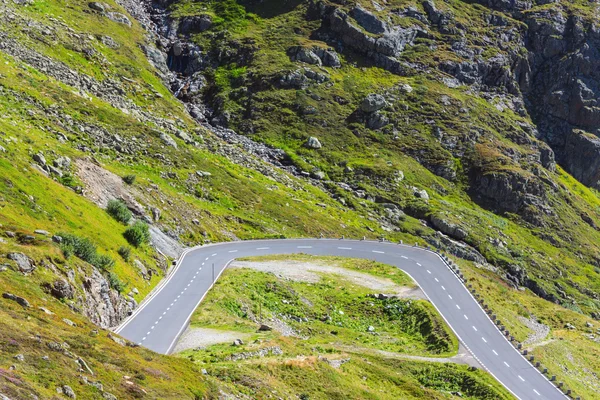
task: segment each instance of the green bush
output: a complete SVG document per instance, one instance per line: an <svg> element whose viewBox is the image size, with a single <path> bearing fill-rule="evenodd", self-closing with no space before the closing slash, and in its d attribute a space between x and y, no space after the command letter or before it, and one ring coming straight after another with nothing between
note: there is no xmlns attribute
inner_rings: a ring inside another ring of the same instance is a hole
<svg viewBox="0 0 600 400"><path fill-rule="evenodd" d="M66 258L72 254L85 261L93 265L97 255L97 250L95 245L87 238L82 238L72 234L64 233L60 233L59 236L63 239L60 246Z"/></svg>
<svg viewBox="0 0 600 400"><path fill-rule="evenodd" d="M97 255L95 261L94 265L102 270L108 270L114 266L115 264L115 260L111 257L107 255Z"/></svg>
<svg viewBox="0 0 600 400"><path fill-rule="evenodd" d="M126 284L120 280L118 276L115 273L111 272L108 275L108 280L111 287L116 290L120 293L124 291L126 287Z"/></svg>
<svg viewBox="0 0 600 400"><path fill-rule="evenodd" d="M136 176L136 175L131 174L133 175L127 175L122 177L123 180L126 184L131 185L135 182Z"/></svg>
<svg viewBox="0 0 600 400"><path fill-rule="evenodd" d="M126 246L122 246L117 250L118 253L125 261L129 261L130 256L131 252L131 248L130 248Z"/></svg>
<svg viewBox="0 0 600 400"><path fill-rule="evenodd" d="M123 235L130 244L136 247L138 247L150 241L150 234L148 226L145 222L137 221L125 231Z"/></svg>
<svg viewBox="0 0 600 400"><path fill-rule="evenodd" d="M72 234L66 233L60 233L59 235L62 239L60 247L65 257L68 258L72 255L74 255L86 262L102 270L108 270L114 266L115 261L111 256L98 254L96 246L87 238L82 238Z"/></svg>
<svg viewBox="0 0 600 400"><path fill-rule="evenodd" d="M113 199L109 201L106 211L110 215L116 220L124 224L128 224L132 217L132 214L123 201Z"/></svg>

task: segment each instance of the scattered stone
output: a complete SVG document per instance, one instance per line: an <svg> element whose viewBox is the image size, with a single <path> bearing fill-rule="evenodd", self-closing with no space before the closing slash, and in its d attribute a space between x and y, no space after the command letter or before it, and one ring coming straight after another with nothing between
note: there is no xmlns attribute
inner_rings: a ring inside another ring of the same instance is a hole
<svg viewBox="0 0 600 400"><path fill-rule="evenodd" d="M63 318L63 322L72 327L77 327L77 324L69 319L65 318Z"/></svg>
<svg viewBox="0 0 600 400"><path fill-rule="evenodd" d="M565 326L566 329L571 330L576 330L576 328L573 324L569 323L566 323Z"/></svg>
<svg viewBox="0 0 600 400"><path fill-rule="evenodd" d="M63 385L62 388L62 393L68 397L74 399L76 399L76 395L75 393L71 387L67 385Z"/></svg>
<svg viewBox="0 0 600 400"><path fill-rule="evenodd" d="M49 356L45 355L40 358L44 361L48 361L50 360Z"/></svg>
<svg viewBox="0 0 600 400"><path fill-rule="evenodd" d="M80 365L83 370L88 372L89 374L94 375L94 373L88 365L85 360L84 360L80 357L78 357L76 361Z"/></svg>
<svg viewBox="0 0 600 400"><path fill-rule="evenodd" d="M112 394L108 392L103 392L103 394L102 395L105 400L117 400L117 397Z"/></svg>
<svg viewBox="0 0 600 400"><path fill-rule="evenodd" d="M38 229L34 231L34 233L39 235L48 236L49 234L49 232L45 230Z"/></svg>
<svg viewBox="0 0 600 400"><path fill-rule="evenodd" d="M413 193L417 198L421 198L425 200L429 200L430 198L426 190L424 189L413 188Z"/></svg>
<svg viewBox="0 0 600 400"><path fill-rule="evenodd" d="M117 336L110 333L109 332L108 337L116 343L122 346L126 346L127 344L127 342L123 339Z"/></svg>
<svg viewBox="0 0 600 400"><path fill-rule="evenodd" d="M46 308L42 307L38 307L38 309L42 311L46 314L50 315L54 315L55 314Z"/></svg>
<svg viewBox="0 0 600 400"><path fill-rule="evenodd" d="M110 12L106 14L107 18L108 18L113 21L119 23L126 25L130 27L133 25L127 16L121 13L115 12Z"/></svg>
<svg viewBox="0 0 600 400"><path fill-rule="evenodd" d="M273 328L269 326L264 324L261 324L258 330L259 331L271 331L272 329Z"/></svg>
<svg viewBox="0 0 600 400"><path fill-rule="evenodd" d="M11 231L5 231L5 235L10 238L14 238L16 237L16 233Z"/></svg>
<svg viewBox="0 0 600 400"><path fill-rule="evenodd" d="M53 242L58 244L62 243L63 239L61 236L55 235L51 237Z"/></svg>
<svg viewBox="0 0 600 400"><path fill-rule="evenodd" d="M372 326L368 326L367 331L370 332L375 332L375 328Z"/></svg>
<svg viewBox="0 0 600 400"><path fill-rule="evenodd" d="M22 253L8 253L7 258L15 262L20 272L26 274L33 272L35 270L35 266L33 262L29 257Z"/></svg>
<svg viewBox="0 0 600 400"><path fill-rule="evenodd" d="M325 179L326 176L325 172L324 172L320 170L316 170L312 172L311 175L314 179L322 180Z"/></svg>
<svg viewBox="0 0 600 400"><path fill-rule="evenodd" d="M244 344L242 340L240 339L235 339L232 344L234 346L242 346Z"/></svg>
<svg viewBox="0 0 600 400"><path fill-rule="evenodd" d="M69 157L65 156L57 158L53 162L53 164L56 168L69 169L71 165L71 160Z"/></svg>
<svg viewBox="0 0 600 400"><path fill-rule="evenodd" d="M162 132L161 132L159 137L163 142L165 144L169 146L173 147L177 149L178 147L176 142L169 134Z"/></svg>
<svg viewBox="0 0 600 400"><path fill-rule="evenodd" d="M203 375L208 375L208 371L206 369L202 369L201 372Z"/></svg>
<svg viewBox="0 0 600 400"><path fill-rule="evenodd" d="M20 362L22 362L26 359L25 358L23 354L18 354L13 357L13 358Z"/></svg>
<svg viewBox="0 0 600 400"><path fill-rule="evenodd" d="M586 322L586 327L591 328L593 328L593 324L590 322Z"/></svg>
<svg viewBox="0 0 600 400"><path fill-rule="evenodd" d="M161 211L157 208L153 208L151 209L152 213L153 219L154 222L158 222L161 216Z"/></svg>
<svg viewBox="0 0 600 400"><path fill-rule="evenodd" d="M24 298L15 295L10 293L3 293L2 296L3 298L11 300L16 302L20 305L26 308L31 307L30 303Z"/></svg>
<svg viewBox="0 0 600 400"><path fill-rule="evenodd" d="M305 147L313 149L318 149L322 148L322 145L319 140L315 137L309 137L306 143L305 142Z"/></svg>
<svg viewBox="0 0 600 400"><path fill-rule="evenodd" d="M341 359L331 360L325 357L319 356L319 360L327 363L332 367L336 369L338 369L344 364L350 361L350 358Z"/></svg>

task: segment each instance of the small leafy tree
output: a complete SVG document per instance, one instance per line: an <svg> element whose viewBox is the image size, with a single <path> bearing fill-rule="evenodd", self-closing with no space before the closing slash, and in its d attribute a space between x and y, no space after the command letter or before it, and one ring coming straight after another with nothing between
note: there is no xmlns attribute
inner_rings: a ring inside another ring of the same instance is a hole
<svg viewBox="0 0 600 400"><path fill-rule="evenodd" d="M150 235L149 228L147 224L141 221L137 221L125 231L123 235L130 244L136 247L138 247L150 241Z"/></svg>

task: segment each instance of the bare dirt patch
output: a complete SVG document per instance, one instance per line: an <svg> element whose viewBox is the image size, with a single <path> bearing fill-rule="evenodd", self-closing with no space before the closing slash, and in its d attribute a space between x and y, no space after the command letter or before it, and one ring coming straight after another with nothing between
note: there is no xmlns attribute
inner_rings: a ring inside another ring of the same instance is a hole
<svg viewBox="0 0 600 400"><path fill-rule="evenodd" d="M238 339L245 340L249 338L249 334L232 331L216 330L218 329L200 328L188 327L180 338L173 352L176 353L189 349L223 343L233 343L234 340Z"/></svg>
<svg viewBox="0 0 600 400"><path fill-rule="evenodd" d="M330 265L297 261L263 261L259 262L243 261L235 261L230 264L229 268L248 268L263 272L272 273L278 277L284 279L301 282L316 283L321 280L320 274L330 274L339 275L352 284L365 287L378 293L382 293L407 298L422 299L426 299L426 297L420 288L407 287L398 285L392 280L353 270Z"/></svg>

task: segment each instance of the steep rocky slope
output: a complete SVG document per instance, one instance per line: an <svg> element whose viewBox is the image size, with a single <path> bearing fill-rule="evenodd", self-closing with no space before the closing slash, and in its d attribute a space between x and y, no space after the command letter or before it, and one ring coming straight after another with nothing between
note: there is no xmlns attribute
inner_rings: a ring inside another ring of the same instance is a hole
<svg viewBox="0 0 600 400"><path fill-rule="evenodd" d="M380 228L388 232L405 232L416 235L461 257L498 268L517 286L526 286L543 298L598 315L598 199L594 191L596 169L594 135L596 48L595 5L586 3L535 4L531 2L476 4L459 1L408 1L370 2L300 1L270 2L230 1L160 1L129 8L154 33L147 54L197 121L227 140L243 142L250 151L324 188L346 208L374 207L378 211ZM593 190L572 181L570 174ZM427 222L426 226L415 224L413 218Z"/></svg>

